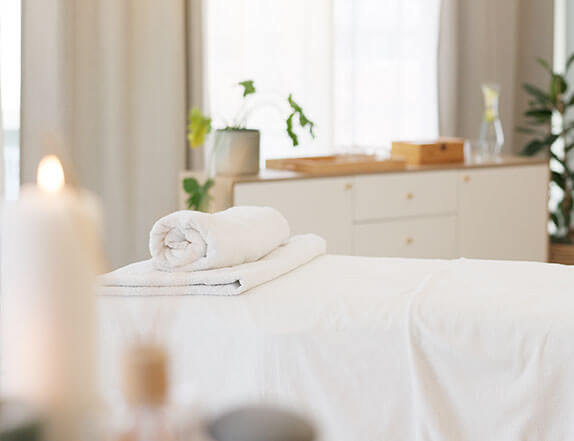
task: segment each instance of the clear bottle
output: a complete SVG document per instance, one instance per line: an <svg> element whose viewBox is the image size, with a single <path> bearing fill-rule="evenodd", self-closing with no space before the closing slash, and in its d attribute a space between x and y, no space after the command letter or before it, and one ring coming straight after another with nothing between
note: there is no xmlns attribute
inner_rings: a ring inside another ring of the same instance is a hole
<svg viewBox="0 0 574 441"><path fill-rule="evenodd" d="M486 159L495 159L500 155L504 142L504 135L501 120L499 114L499 108L500 86L495 83L485 83L481 85L485 107L482 120L479 137L481 156Z"/></svg>
<svg viewBox="0 0 574 441"><path fill-rule="evenodd" d="M119 441L176 441L176 432L173 423L169 418L167 404L168 380L168 366L166 353L162 347L154 344L138 344L129 348L125 355L124 362L124 394L128 407L127 415L120 432Z"/></svg>

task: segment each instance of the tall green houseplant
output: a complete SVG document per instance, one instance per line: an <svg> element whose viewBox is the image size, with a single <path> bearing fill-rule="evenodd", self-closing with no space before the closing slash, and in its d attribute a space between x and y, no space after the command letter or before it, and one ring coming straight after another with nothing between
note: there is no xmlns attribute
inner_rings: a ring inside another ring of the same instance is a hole
<svg viewBox="0 0 574 441"><path fill-rule="evenodd" d="M529 105L524 114L526 121L526 127L517 128L521 132L534 136L524 147L522 151L522 155L531 156L546 150L551 157L551 186L557 190L551 193L560 193L555 207L551 208L550 219L554 227L551 233L553 242L574 243L573 207L574 195L574 171L573 167L574 149L574 121L569 121L567 117L570 108L574 107L574 92L570 91L565 76L574 62L574 53L568 60L566 66L566 73L562 74L554 71L546 60L538 58L538 63L546 70L549 76L549 83L545 90L526 82L523 87L530 97Z"/></svg>

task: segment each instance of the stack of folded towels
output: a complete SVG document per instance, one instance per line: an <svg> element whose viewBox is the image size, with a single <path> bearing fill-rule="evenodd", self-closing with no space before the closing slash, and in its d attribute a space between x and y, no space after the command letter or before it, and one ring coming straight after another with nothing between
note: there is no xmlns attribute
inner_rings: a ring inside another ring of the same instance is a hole
<svg viewBox="0 0 574 441"><path fill-rule="evenodd" d="M151 259L126 266L100 277L103 295L238 295L249 289L274 279L306 263L325 252L325 240L314 234L295 235L291 237L288 221L276 210L269 207L250 207L244 206L231 208L221 212L210 214L192 211L178 211L163 217L154 224L150 234Z"/></svg>

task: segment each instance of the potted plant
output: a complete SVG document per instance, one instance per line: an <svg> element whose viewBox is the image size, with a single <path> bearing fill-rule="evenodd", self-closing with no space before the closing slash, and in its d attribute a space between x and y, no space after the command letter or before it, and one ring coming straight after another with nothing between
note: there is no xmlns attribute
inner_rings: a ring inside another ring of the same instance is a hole
<svg viewBox="0 0 574 441"><path fill-rule="evenodd" d="M523 87L530 97L529 106L524 115L527 122L527 127L521 127L516 130L533 136L532 140L526 144L522 151L523 155L531 156L545 150L550 158L551 177L550 200L550 220L549 229L551 237L550 254L550 261L559 263L574 264L574 225L572 221L574 193L574 122L568 120L566 116L569 110L574 104L574 93L570 92L565 78L567 73L574 61L574 53L567 61L565 74L555 73L547 61L539 58L538 63L549 73L549 82L546 91L534 85L526 83Z"/></svg>
<svg viewBox="0 0 574 441"><path fill-rule="evenodd" d="M260 146L260 134L258 130L247 128L246 122L252 112L264 103L256 101L256 90L253 79L237 83L243 89L242 94L243 102L232 123L226 125L222 128L215 130L212 139L211 147L206 159L206 178L203 184L195 177L188 177L183 180L183 188L188 196L186 203L188 208L201 211L208 211L211 198L209 191L214 185L214 177L218 175L235 176L243 174L253 174L259 172ZM294 100L292 94L289 94L286 101L289 110L285 120L286 132L290 139L293 146L299 145L299 140L295 130L297 125L302 129L307 129L310 135L314 138L314 123L306 116L301 107ZM198 108L192 108L189 113L187 130L188 141L191 148L197 148L204 144L207 136L212 130L212 118L206 115Z"/></svg>

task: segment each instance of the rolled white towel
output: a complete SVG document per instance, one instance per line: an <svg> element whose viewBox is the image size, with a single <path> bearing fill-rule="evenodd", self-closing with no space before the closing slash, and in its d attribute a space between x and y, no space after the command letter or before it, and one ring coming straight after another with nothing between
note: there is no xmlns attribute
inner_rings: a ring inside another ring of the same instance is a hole
<svg viewBox="0 0 574 441"><path fill-rule="evenodd" d="M149 246L154 267L164 271L192 271L228 267L258 260L288 240L290 234L289 223L278 211L270 207L259 207L241 206L210 214L185 210L172 213L158 220L152 227Z"/></svg>

